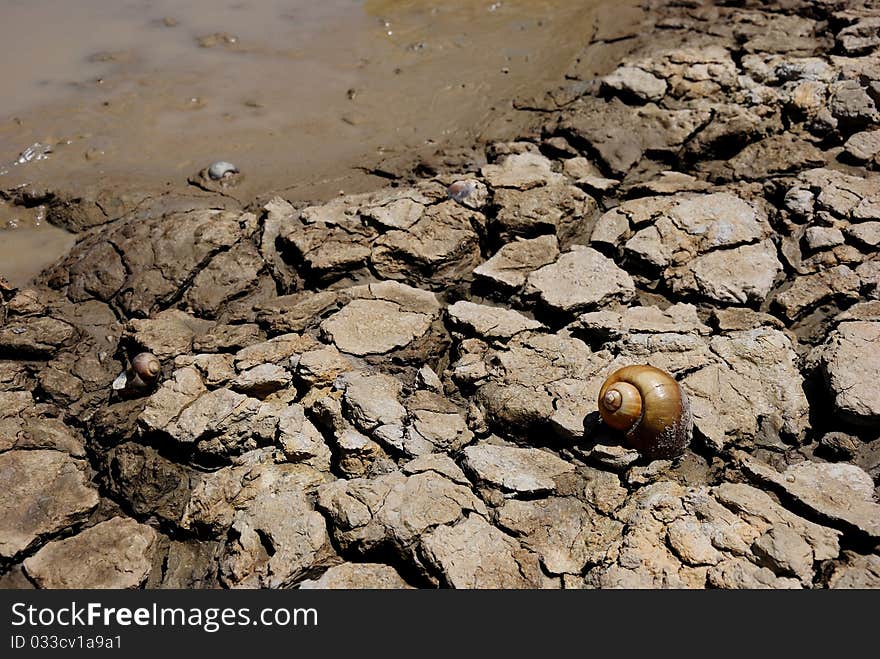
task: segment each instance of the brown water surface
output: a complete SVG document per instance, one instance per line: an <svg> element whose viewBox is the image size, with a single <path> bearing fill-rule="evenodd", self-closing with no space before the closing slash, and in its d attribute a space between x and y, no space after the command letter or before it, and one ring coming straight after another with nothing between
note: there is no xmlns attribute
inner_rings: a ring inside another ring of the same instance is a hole
<svg viewBox="0 0 880 659"><path fill-rule="evenodd" d="M232 161L246 176L234 195L245 201L268 191L281 191L289 198L314 199L376 187L380 182L367 171L379 161L435 151L439 146L469 145L510 108L511 98L538 93L561 80L566 67L591 36L597 8L608 13L625 3L602 0L506 0L502 3L474 0L321 0L0 0L0 41L5 57L0 60L0 191L25 186L75 193L84 189L155 191L184 188L188 177L215 160ZM39 209L0 208L0 273L19 285L67 250L72 240L39 220Z"/></svg>

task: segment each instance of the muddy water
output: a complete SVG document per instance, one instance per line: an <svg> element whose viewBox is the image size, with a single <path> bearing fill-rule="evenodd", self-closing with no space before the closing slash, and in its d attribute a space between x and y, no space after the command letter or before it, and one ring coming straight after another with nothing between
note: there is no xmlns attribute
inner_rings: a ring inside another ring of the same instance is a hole
<svg viewBox="0 0 880 659"><path fill-rule="evenodd" d="M62 229L54 227L45 221L44 214L40 208L31 209L12 206L0 200L0 227L4 227L0 232L0 276L5 278L14 285L21 286L45 268L51 265L71 248L75 242L75 236Z"/></svg>
<svg viewBox="0 0 880 659"><path fill-rule="evenodd" d="M377 186L369 168L449 146L469 144L497 126L515 96L538 93L560 80L566 68L591 35L597 11L611 12L626 2L553 0L437 0L187 0L0 0L0 81L0 191L24 185L70 192L87 190L148 191L186 188L188 177L218 158L235 163L246 175L234 195L244 201L268 191L280 191L289 198L313 199ZM39 220L39 209L0 208L0 274L21 284L66 250L71 240Z"/></svg>

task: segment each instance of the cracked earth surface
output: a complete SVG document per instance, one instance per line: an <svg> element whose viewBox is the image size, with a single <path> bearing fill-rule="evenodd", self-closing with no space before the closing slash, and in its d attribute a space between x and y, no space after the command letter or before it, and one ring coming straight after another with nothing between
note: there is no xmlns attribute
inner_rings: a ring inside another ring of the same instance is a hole
<svg viewBox="0 0 880 659"><path fill-rule="evenodd" d="M310 205L275 197L246 207L157 199L118 212L57 198L49 216L80 235L71 253L26 289L0 288L0 584L9 587L600 588L844 588L880 586L880 395L875 381L880 370L880 6L873 2L775 0L768 2L649 2L640 34L595 40L572 66L565 85L517 104L535 116L534 131L448 159L443 167L397 179L385 189ZM601 383L614 369L646 362L672 373L691 399L695 439L682 458L648 462L599 421L595 403ZM146 390L116 392L110 385L136 353L156 354L163 368L158 384ZM603 78L585 73L591 52L614 46L620 61Z"/></svg>

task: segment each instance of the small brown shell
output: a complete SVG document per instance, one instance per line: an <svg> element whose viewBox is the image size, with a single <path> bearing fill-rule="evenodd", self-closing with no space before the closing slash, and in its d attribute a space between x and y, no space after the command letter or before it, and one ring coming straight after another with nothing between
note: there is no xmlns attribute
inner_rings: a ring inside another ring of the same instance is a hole
<svg viewBox="0 0 880 659"><path fill-rule="evenodd" d="M650 459L670 459L682 454L691 441L693 425L689 401L684 391L671 375L650 365L634 365L621 368L607 378L600 391L598 402L600 415L608 425L624 433L627 444Z"/></svg>
<svg viewBox="0 0 880 659"><path fill-rule="evenodd" d="M161 363L156 356L148 352L143 352L136 355L131 361L131 367L134 374L146 385L153 384L161 373Z"/></svg>

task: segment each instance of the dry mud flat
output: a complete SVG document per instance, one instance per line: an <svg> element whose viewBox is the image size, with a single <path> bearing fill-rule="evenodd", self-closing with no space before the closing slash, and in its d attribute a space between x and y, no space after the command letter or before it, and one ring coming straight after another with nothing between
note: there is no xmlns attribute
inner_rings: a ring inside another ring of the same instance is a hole
<svg viewBox="0 0 880 659"><path fill-rule="evenodd" d="M449 162L434 172L379 191L312 206L276 198L249 210L187 207L165 216L145 209L111 222L80 215L84 232L73 252L30 290L3 289L0 376L0 555L4 585L51 587L529 587L851 588L880 586L880 509L875 482L880 474L880 260L880 110L880 9L873 3L785 0L778 2L650 3L642 39L626 39L626 56L608 76L590 81L576 62L565 86L519 105L542 112L543 126L517 141L492 144L479 162ZM674 373L692 399L696 439L682 459L647 462L598 423L595 402L602 380L620 365L645 361ZM162 361L157 386L112 393L111 383L145 349Z"/></svg>

